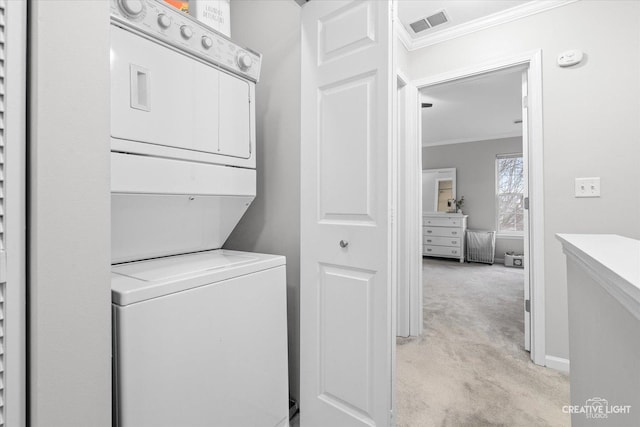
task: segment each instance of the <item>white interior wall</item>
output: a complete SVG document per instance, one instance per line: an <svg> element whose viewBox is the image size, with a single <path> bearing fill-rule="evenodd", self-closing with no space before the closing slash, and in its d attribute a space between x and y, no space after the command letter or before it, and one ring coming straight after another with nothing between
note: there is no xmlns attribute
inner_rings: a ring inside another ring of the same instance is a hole
<svg viewBox="0 0 640 427"><path fill-rule="evenodd" d="M410 78L408 74L410 68L409 63L410 54L398 37L395 37L394 42L394 48L396 52L397 64L397 69L405 75Z"/></svg>
<svg viewBox="0 0 640 427"><path fill-rule="evenodd" d="M109 128L109 3L102 1L29 1L31 50L29 172L30 236L29 266L30 354L30 426L111 427L111 342Z"/></svg>
<svg viewBox="0 0 640 427"><path fill-rule="evenodd" d="M411 52L409 74L416 79L428 77L536 49L542 49L543 81L545 242L546 348L547 355L563 358L569 358L567 315L567 294L566 271L560 245L554 237L554 233L613 233L635 238L640 237L640 152L640 104L637 100L640 96L640 36L640 2L626 1L579 1L555 9ZM602 194L601 198L579 199L574 197L574 178L597 176L602 178ZM581 49L587 54L582 64L569 68L561 68L556 65L557 54L569 49Z"/></svg>
<svg viewBox="0 0 640 427"><path fill-rule="evenodd" d="M495 168L496 154L522 153L522 137L517 137L465 143L423 147L423 169L456 168L456 198L465 197L463 212L468 215L468 229L496 230ZM523 238L505 238L497 237L495 256L497 260L504 260L504 252L511 250L522 253L524 248ZM429 132L426 128L422 132Z"/></svg>
<svg viewBox="0 0 640 427"><path fill-rule="evenodd" d="M226 243L224 248L286 255L287 259L289 365L290 394L298 400L299 394L299 302L300 200L300 7L295 1L261 0L231 1L231 31L234 40L263 54L263 61L260 81L256 87L257 151L257 197Z"/></svg>

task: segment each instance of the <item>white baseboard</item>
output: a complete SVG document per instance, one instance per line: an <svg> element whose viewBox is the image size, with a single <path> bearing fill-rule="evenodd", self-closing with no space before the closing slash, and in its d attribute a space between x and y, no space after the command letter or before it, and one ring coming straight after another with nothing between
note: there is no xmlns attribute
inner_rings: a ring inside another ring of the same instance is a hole
<svg viewBox="0 0 640 427"><path fill-rule="evenodd" d="M570 361L567 359L553 356L545 355L545 366L562 372L569 373L570 369Z"/></svg>

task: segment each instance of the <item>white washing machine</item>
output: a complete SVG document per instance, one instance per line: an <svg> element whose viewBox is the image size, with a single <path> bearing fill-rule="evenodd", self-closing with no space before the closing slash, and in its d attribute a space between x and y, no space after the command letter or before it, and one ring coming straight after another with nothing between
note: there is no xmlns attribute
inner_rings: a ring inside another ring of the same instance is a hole
<svg viewBox="0 0 640 427"><path fill-rule="evenodd" d="M111 104L112 294L114 330L114 419L119 427L288 426L288 388L285 257L233 251L220 249L256 195L255 126L255 85L259 76L261 55L239 45L159 0L111 0Z"/></svg>
<svg viewBox="0 0 640 427"><path fill-rule="evenodd" d="M288 425L287 341L286 332L285 266L284 257L222 250L197 253L123 264L113 267L112 294L113 305L114 371L118 425L128 427L281 426Z"/></svg>

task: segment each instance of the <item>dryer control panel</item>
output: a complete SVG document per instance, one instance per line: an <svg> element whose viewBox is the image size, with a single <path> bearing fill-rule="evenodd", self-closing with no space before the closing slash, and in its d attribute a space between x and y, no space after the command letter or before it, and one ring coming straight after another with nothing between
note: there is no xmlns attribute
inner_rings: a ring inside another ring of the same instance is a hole
<svg viewBox="0 0 640 427"><path fill-rule="evenodd" d="M161 1L153 0L111 0L111 18L113 24L142 33L180 50L191 54L207 62L211 63L255 82L259 80L262 55L251 50L240 46L228 38L186 14Z"/></svg>

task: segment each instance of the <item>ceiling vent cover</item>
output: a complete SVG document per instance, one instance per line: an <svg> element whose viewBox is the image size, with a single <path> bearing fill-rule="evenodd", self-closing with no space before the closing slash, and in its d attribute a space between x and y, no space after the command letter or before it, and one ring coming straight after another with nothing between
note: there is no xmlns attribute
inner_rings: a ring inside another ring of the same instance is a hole
<svg viewBox="0 0 640 427"><path fill-rule="evenodd" d="M411 23L410 25L415 34L425 30L430 28L430 26L425 19L421 19L421 20Z"/></svg>
<svg viewBox="0 0 640 427"><path fill-rule="evenodd" d="M414 33L418 33L434 27L448 22L449 20L444 10L436 13L425 18L423 18L410 24L409 24Z"/></svg>
<svg viewBox="0 0 640 427"><path fill-rule="evenodd" d="M443 10L437 13L426 18L425 18L428 23L429 23L431 27L434 27L445 23L449 21Z"/></svg>

